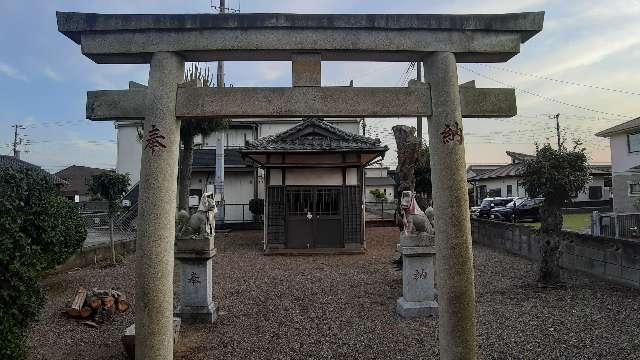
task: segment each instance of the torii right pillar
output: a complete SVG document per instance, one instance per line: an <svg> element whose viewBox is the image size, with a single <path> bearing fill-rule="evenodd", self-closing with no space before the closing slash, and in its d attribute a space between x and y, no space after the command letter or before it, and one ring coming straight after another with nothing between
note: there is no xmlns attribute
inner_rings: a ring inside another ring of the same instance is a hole
<svg viewBox="0 0 640 360"><path fill-rule="evenodd" d="M424 58L425 81L431 85L432 115L428 120L428 129L432 177L434 213L436 214L435 225L437 262L436 260L439 313L439 339L440 359L447 360L476 359L474 272L466 171L464 140L456 62L454 54L449 52L433 52Z"/></svg>

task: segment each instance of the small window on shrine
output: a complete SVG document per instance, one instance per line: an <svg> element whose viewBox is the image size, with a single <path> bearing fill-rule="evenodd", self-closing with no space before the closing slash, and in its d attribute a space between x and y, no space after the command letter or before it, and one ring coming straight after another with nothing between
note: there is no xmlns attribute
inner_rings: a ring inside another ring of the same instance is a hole
<svg viewBox="0 0 640 360"><path fill-rule="evenodd" d="M629 195L633 195L637 196L640 195L640 183L632 183L630 184L629 185Z"/></svg>
<svg viewBox="0 0 640 360"><path fill-rule="evenodd" d="M512 197L512 185L507 185L506 192L506 196L510 197L511 195Z"/></svg>

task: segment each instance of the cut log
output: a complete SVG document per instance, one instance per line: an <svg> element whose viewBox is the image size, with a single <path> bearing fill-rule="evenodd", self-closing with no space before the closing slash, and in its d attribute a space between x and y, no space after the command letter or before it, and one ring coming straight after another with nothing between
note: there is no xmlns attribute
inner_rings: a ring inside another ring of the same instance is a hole
<svg viewBox="0 0 640 360"><path fill-rule="evenodd" d="M111 292L111 296L112 296L117 300L125 300L125 298L124 294L118 291L112 289Z"/></svg>
<svg viewBox="0 0 640 360"><path fill-rule="evenodd" d="M66 313L70 316L73 317L80 317L81 315L81 310L84 305L85 299L86 301L86 296L87 294L85 289L81 287L77 290L77 291L73 301L71 307L67 309Z"/></svg>
<svg viewBox="0 0 640 360"><path fill-rule="evenodd" d="M130 308L130 304L127 301L123 300L118 300L117 303L116 307L118 312L120 313L124 313L125 312Z"/></svg>
<svg viewBox="0 0 640 360"><path fill-rule="evenodd" d="M95 310L99 309L102 305L102 300L99 298L94 296L87 300L87 304L94 310Z"/></svg>
<svg viewBox="0 0 640 360"><path fill-rule="evenodd" d="M80 310L79 314L81 318L87 318L92 314L93 310L91 307L85 306Z"/></svg>
<svg viewBox="0 0 640 360"><path fill-rule="evenodd" d="M111 310L114 308L115 300L112 296L108 296L103 298L102 299L102 304L103 308L110 310Z"/></svg>
<svg viewBox="0 0 640 360"><path fill-rule="evenodd" d="M86 320L88 321L83 321L82 324L84 324L90 327L94 328L98 328L98 324L94 323L96 322L90 321Z"/></svg>
<svg viewBox="0 0 640 360"><path fill-rule="evenodd" d="M71 308L78 309L79 311L84 304L86 297L86 290L82 287L77 290L77 291L73 302Z"/></svg>
<svg viewBox="0 0 640 360"><path fill-rule="evenodd" d="M70 317L76 318L80 317L80 310L72 308L66 308L64 312Z"/></svg>

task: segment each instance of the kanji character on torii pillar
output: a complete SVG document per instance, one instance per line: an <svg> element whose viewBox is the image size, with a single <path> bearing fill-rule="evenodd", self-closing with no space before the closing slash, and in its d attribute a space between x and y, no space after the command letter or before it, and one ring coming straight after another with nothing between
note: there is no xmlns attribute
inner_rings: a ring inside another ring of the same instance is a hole
<svg viewBox="0 0 640 360"><path fill-rule="evenodd" d="M180 118L206 118L307 117L428 117L436 227L440 355L442 359L474 359L476 350L473 270L462 124L462 117L510 117L516 115L515 92L511 89L480 89L458 86L456 62L503 62L518 54L521 45L542 29L544 12L491 15L259 14L223 14L125 15L58 13L58 30L81 46L83 54L98 63L150 63L149 86L145 89L88 92L87 117L93 120L144 119L145 128L153 131L142 156L137 256L136 329L136 357L142 359L171 359L173 352L173 300L174 220ZM220 60L293 61L293 88L196 88L180 87L185 61L215 61ZM425 82L408 88L320 87L321 61L380 61L403 62L424 61Z"/></svg>

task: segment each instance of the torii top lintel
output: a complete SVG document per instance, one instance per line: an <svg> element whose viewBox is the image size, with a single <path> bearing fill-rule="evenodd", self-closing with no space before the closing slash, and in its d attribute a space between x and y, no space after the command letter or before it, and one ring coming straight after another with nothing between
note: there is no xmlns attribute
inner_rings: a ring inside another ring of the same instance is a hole
<svg viewBox="0 0 640 360"><path fill-rule="evenodd" d="M242 60L252 61L259 60L290 61L293 54L303 52L320 53L323 61L415 61L421 59L423 53L439 51L454 52L457 62L505 62L520 51L520 45L543 29L544 12L470 15L422 14L281 14L271 13L249 14L109 14L57 12L58 30L80 45L84 54L97 63L148 63L153 52L168 51L180 53L186 61Z"/></svg>

